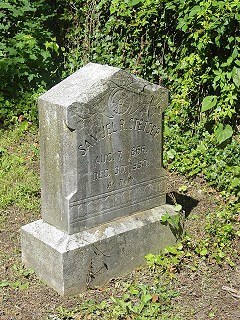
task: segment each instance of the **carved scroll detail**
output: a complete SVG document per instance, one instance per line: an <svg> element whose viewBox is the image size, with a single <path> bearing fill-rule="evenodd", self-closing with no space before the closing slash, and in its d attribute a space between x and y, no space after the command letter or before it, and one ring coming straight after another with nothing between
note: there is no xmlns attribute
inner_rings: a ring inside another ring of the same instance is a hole
<svg viewBox="0 0 240 320"><path fill-rule="evenodd" d="M126 114L131 115L138 111L139 112L150 118L157 113L159 114L163 112L167 104L168 97L167 90L139 79L120 69L114 76L103 83L102 84L103 91L96 96L94 95L95 89L88 91L94 93L83 93L78 101L73 103L68 107L67 122L67 126L72 129L76 129L76 127L83 128L85 121L87 123L90 119L99 118L100 115L111 119L118 115L122 115Z"/></svg>

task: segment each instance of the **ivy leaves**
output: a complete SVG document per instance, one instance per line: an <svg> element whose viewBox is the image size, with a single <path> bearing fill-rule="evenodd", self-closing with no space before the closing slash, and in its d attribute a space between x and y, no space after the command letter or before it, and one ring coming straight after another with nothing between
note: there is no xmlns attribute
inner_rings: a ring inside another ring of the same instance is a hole
<svg viewBox="0 0 240 320"><path fill-rule="evenodd" d="M217 97L215 96L207 96L203 99L202 104L202 106L201 111L204 112L211 109L216 105L217 101Z"/></svg>
<svg viewBox="0 0 240 320"><path fill-rule="evenodd" d="M224 127L225 126L221 123L215 127L214 133L216 137L219 144L223 143L225 141L231 137L232 137L233 133L233 131L232 127L228 124ZM211 109L217 105L217 96L207 96L203 99L202 104L201 112L205 112Z"/></svg>
<svg viewBox="0 0 240 320"><path fill-rule="evenodd" d="M220 144L227 140L228 139L233 135L233 131L232 127L228 124L224 127L222 123L221 123L215 128L214 133L219 143Z"/></svg>
<svg viewBox="0 0 240 320"><path fill-rule="evenodd" d="M234 83L238 88L240 85L240 68L238 68L234 66L232 72L232 78ZM240 64L240 60L237 60L239 64Z"/></svg>

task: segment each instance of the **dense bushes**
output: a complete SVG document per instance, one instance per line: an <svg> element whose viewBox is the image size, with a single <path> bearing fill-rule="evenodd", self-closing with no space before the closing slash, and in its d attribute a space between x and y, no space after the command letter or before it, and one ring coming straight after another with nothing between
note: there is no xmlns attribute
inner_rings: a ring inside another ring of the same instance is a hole
<svg viewBox="0 0 240 320"><path fill-rule="evenodd" d="M63 19L69 19L69 29L66 36L65 73L72 72L90 60L94 62L105 63L125 68L142 77L166 86L170 89L170 105L165 115L166 129L166 148L165 159L169 167L191 176L201 173L211 183L218 186L226 196L233 192L238 197L240 193L239 106L240 67L239 37L240 5L237 1L213 1L205 0L201 1L165 0L136 0L122 1L118 0L86 1L77 0L64 5L64 12Z"/></svg>
<svg viewBox="0 0 240 320"><path fill-rule="evenodd" d="M147 79L169 87L171 94L171 106L176 116L181 117L181 124L184 130L197 127L200 123L211 132L215 131L220 143L224 138L218 136L227 128L225 136L230 136L237 123L237 113L239 109L238 94L240 83L240 61L238 28L240 17L238 1L225 1L139 0L97 0L52 1L52 6L41 0L36 1L20 0L4 0L0 15L3 38L1 43L0 78L0 89L4 98L10 98L20 90L27 90L40 84L53 83L57 68L59 71L64 64L63 76L70 74L88 61L110 64L125 68ZM56 60L58 53L65 54L61 64ZM60 32L59 43L61 38L61 49L57 43L56 37Z"/></svg>
<svg viewBox="0 0 240 320"><path fill-rule="evenodd" d="M51 7L42 0L35 1L21 0L6 0L1 3L0 18L0 27L2 34L0 48L0 121L4 119L11 119L23 113L28 117L31 112L31 108L27 106L30 104L22 101L27 101L30 96L26 91L31 91L36 90L39 86L44 87L53 82L56 75L58 49L58 45L53 30L52 20L55 16L52 13ZM19 99L22 99L21 107L19 107ZM18 109L22 108L22 112Z"/></svg>
<svg viewBox="0 0 240 320"><path fill-rule="evenodd" d="M71 15L66 4L64 17L71 17L70 30L67 35L69 53L66 54L65 67L71 72L89 60L116 65L126 68L139 75L150 80L169 86L172 93L171 105L175 108L175 112L180 116L184 127L194 125L202 121L212 124L220 122L234 126L236 118L236 112L239 107L237 95L240 84L240 61L238 29L240 18L239 9L240 5L235 1L228 2L218 1L187 1L175 0L171 1L149 0L145 1L139 0L122 1L116 0L104 0L100 1L73 1L74 6L70 1Z"/></svg>
<svg viewBox="0 0 240 320"><path fill-rule="evenodd" d="M6 94L12 95L16 88L21 91L27 90L31 85L35 88L41 84L40 91L44 89L48 78L53 82L56 71L56 56L63 57L59 70L63 68L62 77L67 76L89 61L122 67L144 78L168 87L170 91L170 105L165 115L166 131L166 148L165 159L170 168L179 170L183 173L193 176L200 173L213 184L217 184L226 194L233 193L238 196L240 191L239 138L239 108L240 66L239 38L240 5L238 1L193 0L99 0L56 0L51 3L57 9L49 16L49 7L44 1L6 0L0 18L2 22L1 27L4 33L3 41L1 45L2 54L0 62L1 78L0 88L4 93L2 97L1 118L5 117L4 112L12 117L21 114L21 109L6 101ZM53 16L56 21L57 30L54 30L52 22ZM26 107L25 118L29 117L29 107ZM35 112L30 118L34 120Z"/></svg>

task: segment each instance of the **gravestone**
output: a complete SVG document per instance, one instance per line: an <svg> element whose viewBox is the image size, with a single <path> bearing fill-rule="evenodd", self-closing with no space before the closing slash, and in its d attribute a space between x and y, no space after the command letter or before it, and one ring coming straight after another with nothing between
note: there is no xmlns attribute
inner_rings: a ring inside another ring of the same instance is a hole
<svg viewBox="0 0 240 320"><path fill-rule="evenodd" d="M162 114L167 105L168 93L166 89L148 82L117 68L90 63L85 66L41 96L39 100L41 185L41 203L42 219L22 227L22 260L25 265L33 268L39 277L61 294L67 295L81 292L94 285L101 285L110 279L125 273L144 262L144 256L149 252L158 253L160 249L175 242L174 236L168 227L160 222L161 216L167 213L173 216L174 212L171 206L166 205L165 185L166 181L165 171L162 166Z"/></svg>

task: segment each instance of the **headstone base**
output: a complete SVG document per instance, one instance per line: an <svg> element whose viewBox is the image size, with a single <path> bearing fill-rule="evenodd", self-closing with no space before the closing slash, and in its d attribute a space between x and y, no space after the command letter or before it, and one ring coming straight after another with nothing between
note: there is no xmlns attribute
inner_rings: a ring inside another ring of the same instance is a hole
<svg viewBox="0 0 240 320"><path fill-rule="evenodd" d="M122 275L145 263L145 255L150 252L156 254L167 245L172 245L176 242L175 237L168 226L164 225L159 220L164 214L175 215L172 205L162 205L162 206L109 222L103 225L79 232L78 234L69 235L49 224L39 220L24 226L21 229L22 243L22 260L25 265L34 269L38 277L62 295L71 295L80 293L93 286L102 285L111 279Z"/></svg>

